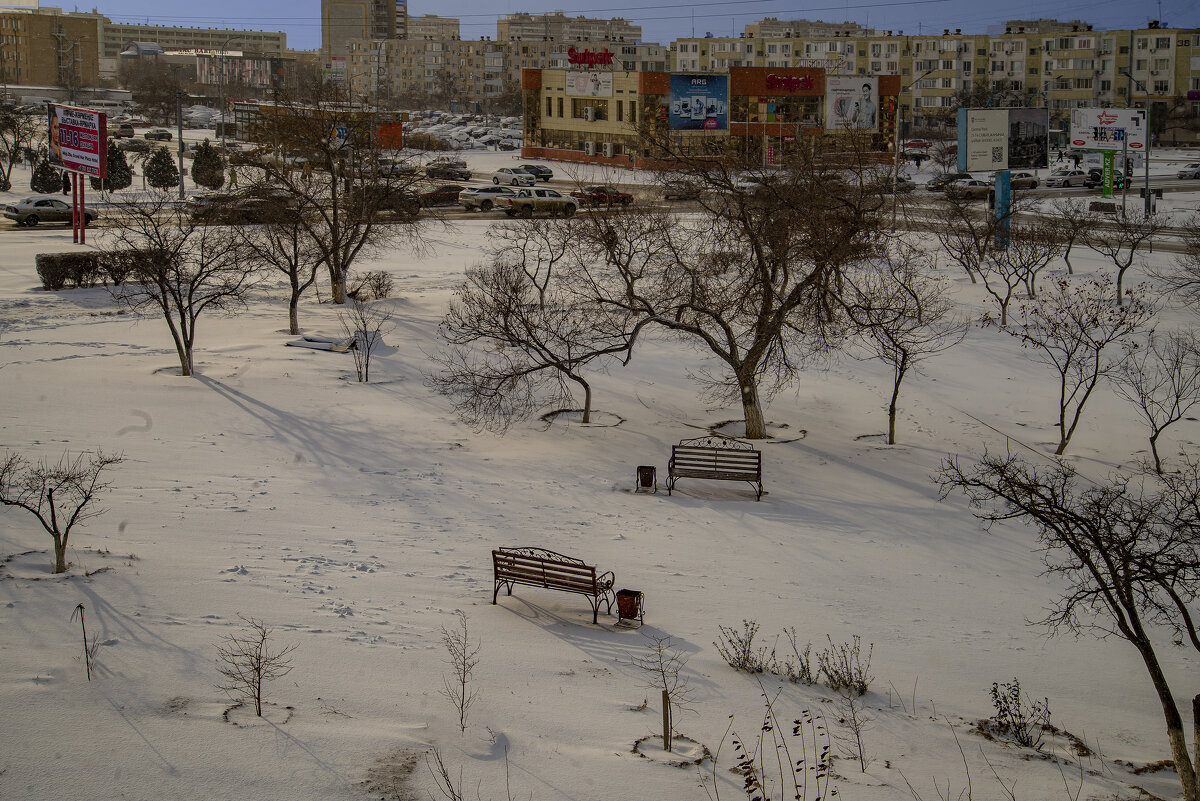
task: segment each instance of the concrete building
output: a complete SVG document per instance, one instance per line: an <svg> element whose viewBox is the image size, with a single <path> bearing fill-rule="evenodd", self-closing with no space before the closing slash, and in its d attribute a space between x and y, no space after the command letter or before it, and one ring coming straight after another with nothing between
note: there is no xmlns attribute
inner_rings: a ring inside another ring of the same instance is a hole
<svg viewBox="0 0 1200 801"><path fill-rule="evenodd" d="M769 17L754 23L747 24L744 28L745 36L751 38L807 38L841 36L869 36L876 33L852 22L832 23L819 21L797 20L781 20Z"/></svg>
<svg viewBox="0 0 1200 801"><path fill-rule="evenodd" d="M419 17L409 18L407 25L407 36L403 37L412 40L424 40L428 39L446 41L460 38L460 20L456 18L443 17L433 14L426 14Z"/></svg>
<svg viewBox="0 0 1200 801"><path fill-rule="evenodd" d="M108 58L117 57L129 41L154 42L169 50L219 50L222 46L233 47L259 57L281 57L287 49L286 33L279 31L261 31L227 28L196 28L111 22L101 17L100 32L102 37L101 56Z"/></svg>
<svg viewBox="0 0 1200 801"><path fill-rule="evenodd" d="M322 49L322 60L328 75L338 81L346 74L346 61L351 41L381 41L395 39L397 35L398 6L395 0L321 0Z"/></svg>
<svg viewBox="0 0 1200 801"><path fill-rule="evenodd" d="M642 39L642 28L622 18L603 19L583 17L569 17L560 12L535 15L521 13L509 14L497 21L497 39L506 42L554 41L559 42L594 42L599 41L636 43Z"/></svg>
<svg viewBox="0 0 1200 801"><path fill-rule="evenodd" d="M0 49L0 80L4 85L17 84L31 86L58 86L66 89L68 101L77 89L99 86L98 62L99 21L96 15L72 15L50 8L30 10L16 10L0 12L0 36L4 45Z"/></svg>

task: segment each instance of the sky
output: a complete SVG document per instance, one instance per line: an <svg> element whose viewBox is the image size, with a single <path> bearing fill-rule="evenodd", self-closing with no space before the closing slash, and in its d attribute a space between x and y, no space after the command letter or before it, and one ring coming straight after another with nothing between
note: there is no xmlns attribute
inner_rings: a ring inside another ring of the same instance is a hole
<svg viewBox="0 0 1200 801"><path fill-rule="evenodd" d="M540 5L510 0L440 0L409 0L410 16L433 13L460 18L463 38L494 36L496 18L512 12L543 13L559 10L571 16L624 17L643 27L643 39L667 44L674 39L696 35L726 36L742 32L745 25L767 16L837 22L852 21L875 29L901 31L911 35L950 28L985 34L989 26L1002 25L1008 19L1034 19L1048 15L1046 3L1029 0L1000 4L978 0L810 0L807 4L788 0L702 0L698 3L661 0L637 4L627 0L578 0L569 4ZM97 9L115 21L202 27L225 27L286 31L290 48L313 49L320 47L320 0L305 0L301 4L284 0L262 0L250 5L241 0L210 0L199 7L176 0L121 0ZM1068 0L1054 6L1053 17L1063 20L1082 19L1098 29L1140 27L1153 18L1173 27L1200 27L1200 4L1192 0L1152 0L1133 4L1125 0Z"/></svg>

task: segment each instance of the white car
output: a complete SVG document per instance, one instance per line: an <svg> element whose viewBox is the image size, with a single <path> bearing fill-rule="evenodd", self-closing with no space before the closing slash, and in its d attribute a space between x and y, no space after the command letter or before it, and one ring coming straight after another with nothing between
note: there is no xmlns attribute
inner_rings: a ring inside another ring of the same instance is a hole
<svg viewBox="0 0 1200 801"><path fill-rule="evenodd" d="M1177 172L1177 178L1182 179L1200 179L1200 162L1189 163Z"/></svg>
<svg viewBox="0 0 1200 801"><path fill-rule="evenodd" d="M513 168L501 168L492 173L492 183L497 185L520 186L533 186L537 179L531 174L521 169Z"/></svg>
<svg viewBox="0 0 1200 801"><path fill-rule="evenodd" d="M460 192L458 199L459 204L468 210L475 209L485 212L490 211L499 205L503 205L503 199L514 196L515 192L507 186L495 186L470 187Z"/></svg>
<svg viewBox="0 0 1200 801"><path fill-rule="evenodd" d="M1052 172L1047 181L1046 185L1053 188L1062 187L1083 186L1087 178L1087 173L1081 170L1068 170L1065 169Z"/></svg>

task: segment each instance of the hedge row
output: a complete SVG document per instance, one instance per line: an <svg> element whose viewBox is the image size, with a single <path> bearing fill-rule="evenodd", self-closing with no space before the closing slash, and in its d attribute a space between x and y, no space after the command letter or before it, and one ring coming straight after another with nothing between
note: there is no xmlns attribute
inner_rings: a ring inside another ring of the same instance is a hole
<svg viewBox="0 0 1200 801"><path fill-rule="evenodd" d="M124 282L130 271L127 260L94 252L38 253L35 258L36 268L45 291L57 291L67 288L87 288L111 282L115 286Z"/></svg>

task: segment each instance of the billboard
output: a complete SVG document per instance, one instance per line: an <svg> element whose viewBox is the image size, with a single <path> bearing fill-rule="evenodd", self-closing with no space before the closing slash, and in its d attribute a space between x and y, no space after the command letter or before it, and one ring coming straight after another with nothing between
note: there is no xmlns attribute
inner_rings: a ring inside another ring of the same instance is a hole
<svg viewBox="0 0 1200 801"><path fill-rule="evenodd" d="M593 72L568 72L565 77L565 95L570 96L599 97L613 97L613 76L611 72Z"/></svg>
<svg viewBox="0 0 1200 801"><path fill-rule="evenodd" d="M879 94L877 77L849 76L825 76L825 131L847 130L876 131L879 126Z"/></svg>
<svg viewBox="0 0 1200 801"><path fill-rule="evenodd" d="M1008 110L1008 169L1041 169L1049 167L1049 110L1044 108L1012 108Z"/></svg>
<svg viewBox="0 0 1200 801"><path fill-rule="evenodd" d="M969 172L1014 169L1036 169L1049 167L1049 118L1047 109L1006 108L1002 109L958 109L958 163L960 171Z"/></svg>
<svg viewBox="0 0 1200 801"><path fill-rule="evenodd" d="M107 178L106 113L76 107L48 104L48 146L50 163L66 170L100 178Z"/></svg>
<svg viewBox="0 0 1200 801"><path fill-rule="evenodd" d="M1146 110L1142 109L1076 108L1071 113L1070 144L1075 149L1121 150L1127 146L1129 150L1144 152L1147 146Z"/></svg>
<svg viewBox="0 0 1200 801"><path fill-rule="evenodd" d="M670 74L669 129L674 130L728 130L729 79L727 75Z"/></svg>

